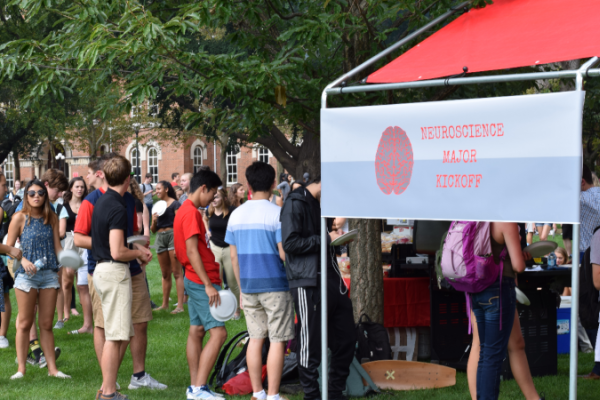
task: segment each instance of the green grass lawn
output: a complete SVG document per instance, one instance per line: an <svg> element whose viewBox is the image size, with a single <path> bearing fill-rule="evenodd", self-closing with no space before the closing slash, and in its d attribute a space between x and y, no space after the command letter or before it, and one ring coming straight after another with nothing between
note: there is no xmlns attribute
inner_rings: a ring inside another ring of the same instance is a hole
<svg viewBox="0 0 600 400"><path fill-rule="evenodd" d="M14 340L15 331L14 327L15 311L8 335L11 346L7 349L0 350L0 399L93 399L97 390L101 384L101 372L96 359L91 335L72 336L67 335L67 331L79 328L82 322L82 317L75 317L66 323L65 329L55 331L56 345L62 347L62 354L57 363L60 370L70 375L74 378L66 381L47 377L47 369L28 366L26 378L16 381L10 381L9 377L16 372ZM144 389L133 391L127 389L132 371L131 357L128 351L120 369L118 381L126 394L132 399L185 399L185 388L189 385L189 376L185 353L185 349L189 323L187 312L172 316L166 312L154 313L154 319L149 325L149 335L146 369L152 376L169 386L167 390L158 392ZM461 400L469 398L466 375L459 372L457 376L457 385L450 388L408 392L388 392L377 395L379 399L395 398L433 400ZM567 399L569 387L568 377L569 369L569 356L561 355L558 360L558 376L535 378L537 389L549 399ZM157 304L161 302L161 276L158 261L153 261L147 268L152 298ZM595 382L579 381L579 399L586 400L598 399L599 384ZM502 382L500 399L516 399L523 398L518 387L514 381ZM579 374L589 373L593 365L593 354L580 354L579 367ZM229 321L226 325L230 337L245 328L245 320ZM302 395L289 396L291 400L301 400ZM14 291L11 291L12 302L15 306ZM170 298L175 299L175 287Z"/></svg>

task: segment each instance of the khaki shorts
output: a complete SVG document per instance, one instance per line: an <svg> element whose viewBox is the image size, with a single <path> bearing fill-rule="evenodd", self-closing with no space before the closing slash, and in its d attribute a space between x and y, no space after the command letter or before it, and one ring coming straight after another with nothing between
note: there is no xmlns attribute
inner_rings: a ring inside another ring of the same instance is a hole
<svg viewBox="0 0 600 400"><path fill-rule="evenodd" d="M174 232L173 229L157 233L155 241L156 251L157 254L167 251L171 251L175 249L174 242Z"/></svg>
<svg viewBox="0 0 600 400"><path fill-rule="evenodd" d="M135 324L148 322L153 319L149 293L145 281L145 273L141 273L131 278L132 284L132 323ZM94 325L99 328L104 328L104 319L101 304L101 300L94 287L92 275L88 275L88 285L92 302Z"/></svg>
<svg viewBox="0 0 600 400"><path fill-rule="evenodd" d="M128 264L114 262L98 263L94 273L93 284L97 294L101 301L101 307L104 318L104 328L106 341L128 341L134 334L134 330L132 320L132 283Z"/></svg>
<svg viewBox="0 0 600 400"><path fill-rule="evenodd" d="M276 292L256 293L248 294L242 293L242 303L248 329L249 337L255 339L263 339L269 336L270 342L284 342L294 338L294 314L293 297L289 291Z"/></svg>

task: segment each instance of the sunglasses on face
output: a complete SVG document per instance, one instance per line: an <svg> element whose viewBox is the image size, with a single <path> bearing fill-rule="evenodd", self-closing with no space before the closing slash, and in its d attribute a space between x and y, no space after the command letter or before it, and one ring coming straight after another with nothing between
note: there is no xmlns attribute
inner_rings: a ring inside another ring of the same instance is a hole
<svg viewBox="0 0 600 400"><path fill-rule="evenodd" d="M34 197L36 194L37 193L39 197L44 197L46 193L45 191L41 190L36 191L32 190L31 190L26 193L31 197Z"/></svg>

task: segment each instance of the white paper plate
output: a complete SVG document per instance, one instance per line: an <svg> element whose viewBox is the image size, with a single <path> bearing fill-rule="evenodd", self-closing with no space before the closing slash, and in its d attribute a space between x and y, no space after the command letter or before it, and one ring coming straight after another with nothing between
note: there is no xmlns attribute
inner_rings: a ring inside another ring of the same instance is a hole
<svg viewBox="0 0 600 400"><path fill-rule="evenodd" d="M516 298L519 303L524 305L528 306L531 304L530 301L526 295L517 287L515 288L516 292Z"/></svg>
<svg viewBox="0 0 600 400"><path fill-rule="evenodd" d="M148 236L140 235L136 235L127 238L127 243L130 244L134 243L142 245L146 245L148 243L149 239L149 237Z"/></svg>
<svg viewBox="0 0 600 400"><path fill-rule="evenodd" d="M210 306L210 312L213 317L217 320L221 322L227 321L233 317L237 309L238 304L235 295L229 290L220 290L219 294L221 302L217 308L215 305Z"/></svg>
<svg viewBox="0 0 600 400"><path fill-rule="evenodd" d="M528 246L523 250L532 255L533 258L543 257L552 252L559 246L556 242L548 241L539 241Z"/></svg>
<svg viewBox="0 0 600 400"><path fill-rule="evenodd" d="M58 260L61 265L68 268L77 269L83 265L83 262L77 251L71 250L63 250L58 256Z"/></svg>
<svg viewBox="0 0 600 400"><path fill-rule="evenodd" d="M339 246L344 244L354 239L357 235L357 230L355 229L344 234L333 241L331 242L331 246Z"/></svg>
<svg viewBox="0 0 600 400"><path fill-rule="evenodd" d="M159 215L157 216L162 216L166 210L168 206L166 201L163 201L161 200L159 201L153 205L152 209L152 213L155 214Z"/></svg>
<svg viewBox="0 0 600 400"><path fill-rule="evenodd" d="M13 274L15 274L17 270L18 270L21 265L21 261L17 259L13 259Z"/></svg>

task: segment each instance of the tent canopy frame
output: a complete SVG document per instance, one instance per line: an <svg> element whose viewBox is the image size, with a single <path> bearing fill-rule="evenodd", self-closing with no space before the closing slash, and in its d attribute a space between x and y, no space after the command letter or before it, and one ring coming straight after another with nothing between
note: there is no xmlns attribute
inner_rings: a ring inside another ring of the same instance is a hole
<svg viewBox="0 0 600 400"><path fill-rule="evenodd" d="M597 56L591 58L578 69L569 70L471 77L456 77L410 82L346 86L348 80L431 28L470 5L472 1L466 1L453 8L424 26L335 80L325 87L322 93L322 109L327 108L327 96L355 93L455 85L463 85L549 79L575 79L575 91L582 91L584 78L600 77L600 68L592 68L600 61ZM577 400L578 342L577 330L579 309L579 268L572 268L572 298L571 307L569 400ZM322 371L328 371L327 340L327 268L321 268L321 331ZM325 217L321 217L321 266L327 266L327 229ZM576 251L572 252L572 265L578 266L580 261L579 246L580 224L574 224L572 246ZM328 374L323 373L322 380L322 400L328 400ZM582 179L580 175L572 178L576 180Z"/></svg>

